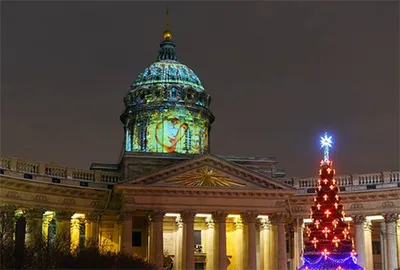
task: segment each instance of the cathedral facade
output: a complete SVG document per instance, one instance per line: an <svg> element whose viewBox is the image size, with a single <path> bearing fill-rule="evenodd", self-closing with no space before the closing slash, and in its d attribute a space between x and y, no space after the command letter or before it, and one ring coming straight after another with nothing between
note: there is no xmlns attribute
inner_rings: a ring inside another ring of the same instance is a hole
<svg viewBox="0 0 400 270"><path fill-rule="evenodd" d="M16 228L23 226L23 236L17 229L14 234L29 244L30 236L36 232L49 239L62 232L70 235L72 250L90 240L107 251L123 252L145 258L162 269L252 269L298 269L302 264L303 237L308 237L305 231L309 218L317 177L305 178L289 178L276 168L277 161L269 158L216 156L210 153L210 132L214 117L210 109L211 98L195 73L178 60L171 32L165 30L157 60L138 75L124 98L125 109L120 118L125 131L124 154L118 164L93 163L89 170L85 170L3 157L0 159L1 199L1 211L16 215ZM400 172L385 171L376 173L337 176L346 213L346 218L350 223L356 249L359 255L359 263L366 269L394 270L400 267Z"/></svg>

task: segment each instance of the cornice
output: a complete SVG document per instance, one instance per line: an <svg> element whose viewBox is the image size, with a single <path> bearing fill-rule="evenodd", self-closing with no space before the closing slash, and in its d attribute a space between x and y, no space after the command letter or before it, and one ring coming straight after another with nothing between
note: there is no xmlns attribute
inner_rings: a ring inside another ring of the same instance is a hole
<svg viewBox="0 0 400 270"><path fill-rule="evenodd" d="M385 200L389 200L400 199L400 190L372 190L367 192L366 191L360 192L343 193L339 193L340 198L342 203L361 202L370 201ZM291 204L312 204L315 194L311 194L303 195L295 195L290 198Z"/></svg>
<svg viewBox="0 0 400 270"><path fill-rule="evenodd" d="M136 195L149 196L191 196L208 197L212 197L245 198L263 198L282 199L286 199L290 197L293 193L293 191L283 190L263 190L236 189L214 188L210 188L184 187L186 188L178 187L164 187L146 186L142 187L134 186L125 186L121 189L123 189L124 196Z"/></svg>
<svg viewBox="0 0 400 270"><path fill-rule="evenodd" d="M368 192L340 193L339 195L341 198L341 203L345 204L345 211L353 215L362 213L363 215L387 213L396 209L400 209L400 190L372 190ZM314 204L313 197L314 199L314 194L308 194L308 196L301 196L295 195L289 199L291 207L290 208L293 215L303 215L309 213L310 206Z"/></svg>
<svg viewBox="0 0 400 270"><path fill-rule="evenodd" d="M85 190L67 186L60 186L34 182L27 182L19 180L2 177L0 181L0 199L2 203L5 203L17 205L21 207L29 207L34 206L52 210L65 209L71 209L79 211L84 210L92 211L95 210L104 209L109 195L110 190L95 190L89 189Z"/></svg>
<svg viewBox="0 0 400 270"><path fill-rule="evenodd" d="M61 185L54 184L50 183L46 183L34 181L25 181L26 179L22 180L9 177L3 177L3 175L0 179L0 188L9 190L13 190L18 192L22 191L34 193L38 193L40 195L57 195L65 197L80 198L96 199L100 197L108 195L108 190L104 189L96 189Z"/></svg>

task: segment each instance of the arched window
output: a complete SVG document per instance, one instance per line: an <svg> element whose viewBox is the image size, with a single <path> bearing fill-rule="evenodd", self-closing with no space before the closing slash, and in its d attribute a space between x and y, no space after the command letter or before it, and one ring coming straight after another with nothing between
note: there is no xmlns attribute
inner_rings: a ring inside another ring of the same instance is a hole
<svg viewBox="0 0 400 270"><path fill-rule="evenodd" d="M171 97L172 99L176 99L177 93L176 87L175 89L174 86L171 90Z"/></svg>

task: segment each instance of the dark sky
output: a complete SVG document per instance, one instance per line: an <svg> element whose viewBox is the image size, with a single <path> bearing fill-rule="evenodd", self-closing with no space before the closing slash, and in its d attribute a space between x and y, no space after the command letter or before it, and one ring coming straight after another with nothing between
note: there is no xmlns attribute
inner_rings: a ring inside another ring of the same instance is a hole
<svg viewBox="0 0 400 270"><path fill-rule="evenodd" d="M225 155L275 157L290 176L315 176L322 153L319 148L318 137L324 131L332 132L336 139L333 155L338 174L377 172L399 169L399 6L398 2L242 2L218 2L170 3L171 27L179 59L194 70L212 97L212 111L216 117L211 134L212 153ZM118 162L123 138L123 127L119 120L123 108L123 97L138 73L155 60L164 29L166 3L110 2L2 2L1 155L35 161L52 162L70 167L87 168L91 162Z"/></svg>

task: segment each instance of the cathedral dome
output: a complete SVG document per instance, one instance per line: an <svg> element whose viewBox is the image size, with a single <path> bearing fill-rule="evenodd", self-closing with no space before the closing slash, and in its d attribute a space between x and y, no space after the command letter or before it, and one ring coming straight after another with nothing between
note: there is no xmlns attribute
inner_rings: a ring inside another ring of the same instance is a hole
<svg viewBox="0 0 400 270"><path fill-rule="evenodd" d="M209 152L209 133L214 117L210 110L211 97L205 90L199 78L189 67L179 62L176 55L175 44L172 40L172 33L168 29L163 34L164 39L161 43L157 60L138 75L124 99L126 109L120 118L125 128L125 152L179 153L184 154L203 154Z"/></svg>
<svg viewBox="0 0 400 270"><path fill-rule="evenodd" d="M159 84L177 84L185 86L191 86L200 90L204 90L204 88L196 74L187 66L177 61L171 60L162 60L154 63L148 67L141 73L138 76L132 85L132 88L135 88L143 86Z"/></svg>
<svg viewBox="0 0 400 270"><path fill-rule="evenodd" d="M138 105L153 106L158 106L162 103L169 102L174 104L199 106L209 108L211 98L205 90L198 76L187 66L179 62L176 55L175 44L172 40L172 34L168 31L166 35L164 32L164 39L161 43L158 57L156 61L139 74L131 86L129 92L125 97L125 106L140 106Z"/></svg>

